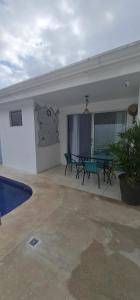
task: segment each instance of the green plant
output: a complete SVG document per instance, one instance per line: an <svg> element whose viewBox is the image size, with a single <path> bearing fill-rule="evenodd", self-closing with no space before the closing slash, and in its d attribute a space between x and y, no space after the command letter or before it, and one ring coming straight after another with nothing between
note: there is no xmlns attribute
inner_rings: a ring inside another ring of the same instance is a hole
<svg viewBox="0 0 140 300"><path fill-rule="evenodd" d="M130 128L125 132L120 134L119 140L115 143L110 145L110 150L112 153L116 158L118 162L126 176L126 180L131 184L137 183L139 182L140 184L140 122L138 122L131 128Z"/></svg>

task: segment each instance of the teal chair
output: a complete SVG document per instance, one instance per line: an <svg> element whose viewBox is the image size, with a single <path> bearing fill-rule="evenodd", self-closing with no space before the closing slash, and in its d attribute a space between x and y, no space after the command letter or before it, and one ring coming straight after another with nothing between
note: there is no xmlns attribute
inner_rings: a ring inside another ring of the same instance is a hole
<svg viewBox="0 0 140 300"><path fill-rule="evenodd" d="M91 173L94 174L96 174L98 179L98 188L100 188L100 169L97 164L96 161L84 161L84 168L83 179L82 184L84 184L85 176L87 173L89 179Z"/></svg>
<svg viewBox="0 0 140 300"><path fill-rule="evenodd" d="M72 169L74 165L77 169L77 164L78 164L76 160L72 159L72 155L69 153L65 153L64 156L65 156L66 164L65 170L65 174L66 176L67 168L70 167L72 173Z"/></svg>

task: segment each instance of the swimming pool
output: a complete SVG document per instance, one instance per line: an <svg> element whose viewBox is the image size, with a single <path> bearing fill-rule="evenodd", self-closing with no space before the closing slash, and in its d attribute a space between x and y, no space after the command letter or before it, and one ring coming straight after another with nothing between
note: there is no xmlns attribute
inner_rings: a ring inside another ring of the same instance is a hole
<svg viewBox="0 0 140 300"><path fill-rule="evenodd" d="M16 207L20 205L24 202L31 197L32 193L32 189L28 186L20 182L15 181L11 179L0 176L0 212L1 216L3 216L5 215L16 208Z"/></svg>

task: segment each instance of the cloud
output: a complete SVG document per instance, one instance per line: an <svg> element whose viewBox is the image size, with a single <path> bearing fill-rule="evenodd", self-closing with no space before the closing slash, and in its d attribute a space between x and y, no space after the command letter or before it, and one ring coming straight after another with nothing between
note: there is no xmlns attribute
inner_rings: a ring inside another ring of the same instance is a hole
<svg viewBox="0 0 140 300"><path fill-rule="evenodd" d="M108 11L105 12L105 17L108 22L113 22L114 18L114 16L112 12Z"/></svg>
<svg viewBox="0 0 140 300"><path fill-rule="evenodd" d="M35 1L35 0L26 1L20 0L0 0L0 88L7 86L16 82L36 76L77 61L106 50L140 39L140 31L139 33L140 20L139 16L140 4L139 0L133 0L133 7L131 0L115 1L108 0L104 1L98 0L76 0L62 0L58 1L46 0Z"/></svg>
<svg viewBox="0 0 140 300"><path fill-rule="evenodd" d="M74 15L74 9L71 5L71 3L65 0L61 0L63 1L60 1L60 7L62 11L63 12L69 15Z"/></svg>

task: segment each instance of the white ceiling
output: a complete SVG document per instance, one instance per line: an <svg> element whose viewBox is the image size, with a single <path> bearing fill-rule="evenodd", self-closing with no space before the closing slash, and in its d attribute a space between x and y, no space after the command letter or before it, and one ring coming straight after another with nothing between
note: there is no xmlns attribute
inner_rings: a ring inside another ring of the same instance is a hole
<svg viewBox="0 0 140 300"><path fill-rule="evenodd" d="M83 103L85 95L89 95L89 98L90 102L109 100L117 98L137 97L139 93L140 75L140 73L136 73L130 75L118 77L116 78L102 81L86 85L83 85L54 92L47 94L34 97L34 100L38 101L43 104L47 103L48 104L56 105L61 107L71 105ZM125 84L125 80L129 80L130 85L126 89Z"/></svg>

